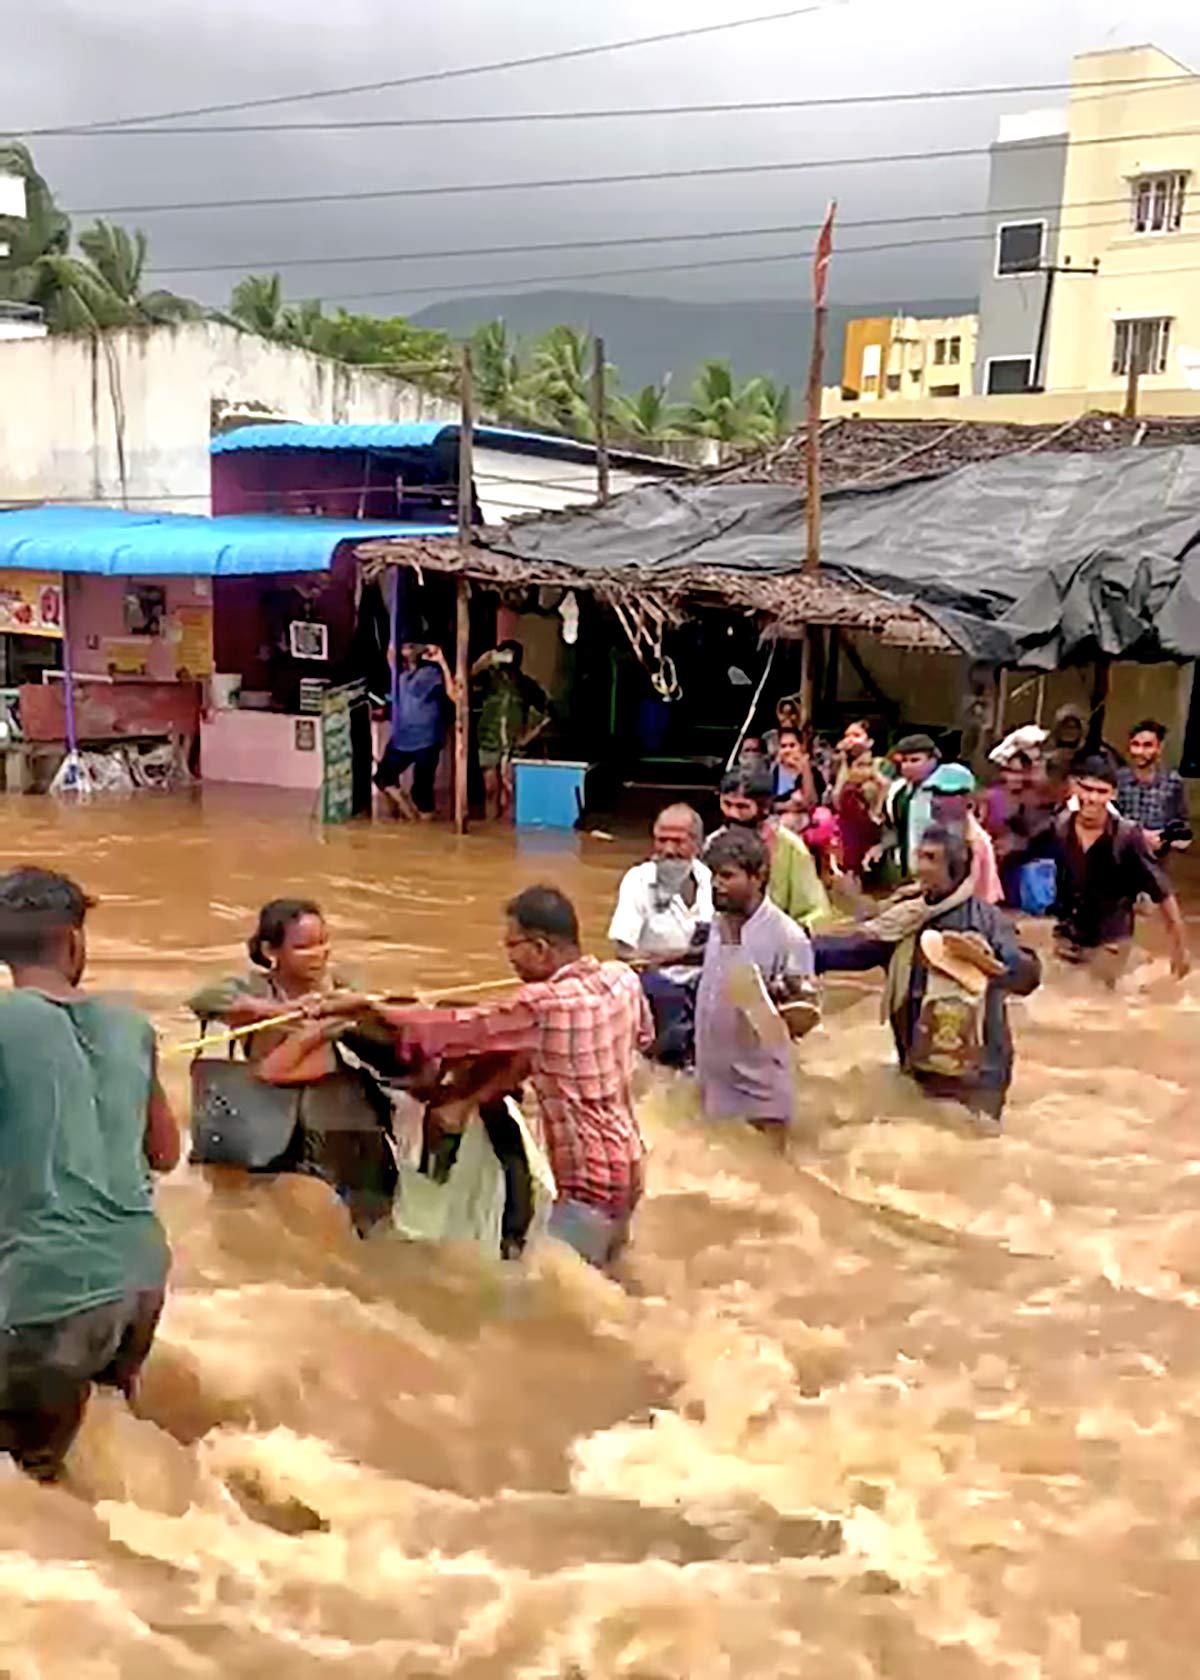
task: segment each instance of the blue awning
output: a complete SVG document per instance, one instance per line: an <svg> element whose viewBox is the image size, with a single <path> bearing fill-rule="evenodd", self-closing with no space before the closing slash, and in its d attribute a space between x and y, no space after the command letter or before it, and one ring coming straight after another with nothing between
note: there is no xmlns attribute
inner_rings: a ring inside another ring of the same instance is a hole
<svg viewBox="0 0 1200 1680"><path fill-rule="evenodd" d="M338 544L382 538L423 538L453 535L455 526L270 515L197 516L159 512L132 512L110 508L47 505L0 511L0 568L121 576L242 576L329 570Z"/></svg>
<svg viewBox="0 0 1200 1680"><path fill-rule="evenodd" d="M214 455L244 452L299 451L327 452L346 451L388 453L433 451L442 441L456 445L459 428L457 422L423 421L416 422L359 424L255 423L212 437L209 451ZM474 441L482 448L587 463L596 461L596 444L590 441L482 423L473 428ZM688 464L611 448L610 460L655 477L677 476L690 470Z"/></svg>

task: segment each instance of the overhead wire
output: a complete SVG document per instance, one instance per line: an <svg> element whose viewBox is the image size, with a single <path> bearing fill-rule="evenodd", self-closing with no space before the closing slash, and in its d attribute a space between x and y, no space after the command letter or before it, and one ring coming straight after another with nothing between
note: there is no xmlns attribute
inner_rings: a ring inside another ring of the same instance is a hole
<svg viewBox="0 0 1200 1680"><path fill-rule="evenodd" d="M490 126L613 119L640 120L686 116L744 115L814 109L830 101L786 99L713 102L690 105L589 110L577 108L568 111L337 119L275 123L238 123L185 126L144 125L137 127L90 128L55 127L10 131L24 139L165 137L338 132ZM858 104L889 103L901 99L924 104L953 95L953 90L940 94L938 90L925 90L910 95L844 96L836 102L847 107ZM1045 146L1048 137L1006 143L1009 151ZM1073 140L1072 145L1107 143L1110 136ZM1128 136L1136 140L1154 136Z"/></svg>
<svg viewBox="0 0 1200 1680"><path fill-rule="evenodd" d="M565 110L456 113L355 118L338 117L266 123L215 123L178 127L172 118L127 118L108 123L46 125L11 131L30 139L98 136L239 134L244 133L335 132L382 129L465 127L740 114L786 111L871 108L885 105L1021 97L1068 91L1075 95L1081 87L1094 86L1106 90L1095 99L1120 91L1127 95L1162 90L1167 85L1198 81L1196 76L1182 75L1176 78L1130 78L1123 82L998 84L966 87L916 89L888 92L623 107L573 107ZM252 102L225 107L231 110L247 108ZM288 98L263 103L288 103ZM353 91L374 91L370 86Z"/></svg>
<svg viewBox="0 0 1200 1680"><path fill-rule="evenodd" d="M734 229L711 229L671 234L654 233L504 245L366 254L345 253L329 256L235 260L209 264L152 264L147 267L157 274L192 274L272 270L316 266L356 266L362 264L403 263L607 248L631 245L660 245L748 238L777 237L819 230L821 223L809 222ZM991 231L982 234L960 233L905 241L840 247L836 254L880 251L995 237ZM1060 234L1129 224L1128 214L1119 218L1075 224L1055 223ZM846 223L850 228L892 224L892 218L877 222ZM894 219L906 221L935 221L941 218L934 216ZM988 212L964 212L966 216L981 220ZM1127 204L1127 198L1113 201Z"/></svg>
<svg viewBox="0 0 1200 1680"><path fill-rule="evenodd" d="M577 60L780 22L837 8L848 0L825 0L819 4L808 4L770 13L735 18L644 36L554 50L501 60L415 73L376 81L249 98L182 109L99 121L78 125L72 131L89 132L93 129L161 122L340 97L355 96Z"/></svg>

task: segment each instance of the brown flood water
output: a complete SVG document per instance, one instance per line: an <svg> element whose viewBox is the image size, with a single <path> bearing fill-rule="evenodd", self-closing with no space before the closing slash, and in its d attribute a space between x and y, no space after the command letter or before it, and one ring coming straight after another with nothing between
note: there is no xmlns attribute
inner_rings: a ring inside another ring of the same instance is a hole
<svg viewBox="0 0 1200 1680"><path fill-rule="evenodd" d="M720 1680L784 1676L831 1680L1174 1680L1193 1671L1200 1623L1200 1153L1194 1147L1200 983L1171 987L1159 958L1137 970L1118 999L1058 977L1016 1012L1019 1072L1003 1140L976 1142L898 1081L872 996L849 990L801 1056L810 1137L780 1162L753 1137L704 1129L680 1084L653 1082L642 1105L653 1158L625 1293L549 1246L524 1269L490 1268L459 1252L353 1239L315 1185L218 1200L185 1168L158 1192L176 1256L170 1297L137 1421L112 1401L95 1403L62 1491L0 1476L0 1670L24 1680L307 1676ZM237 965L258 902L281 892L309 891L324 901L341 963L384 985L477 980L502 973L498 907L521 883L551 877L577 897L594 949L633 842L448 837L441 828L320 831L289 806L151 798L68 810L34 799L0 801L0 858L68 868L104 899L94 918L92 984L128 992L152 1013L167 1044L189 1033L179 1000L199 978Z"/></svg>

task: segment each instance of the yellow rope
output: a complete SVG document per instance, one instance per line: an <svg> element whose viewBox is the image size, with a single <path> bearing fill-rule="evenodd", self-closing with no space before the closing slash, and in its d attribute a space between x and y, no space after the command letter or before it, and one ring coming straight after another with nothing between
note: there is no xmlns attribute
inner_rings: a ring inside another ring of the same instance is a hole
<svg viewBox="0 0 1200 1680"><path fill-rule="evenodd" d="M304 1008L293 1008L284 1012L240 1027L223 1030L167 1047L159 1053L164 1057L181 1056L228 1045L263 1031L294 1023L307 1018ZM414 1001L420 1005L430 1005L444 1000L518 984L518 976L508 976L500 979L430 990L417 990ZM414 1000L405 994L382 993L367 995L366 1002L373 1004L392 1002L404 1003Z"/></svg>

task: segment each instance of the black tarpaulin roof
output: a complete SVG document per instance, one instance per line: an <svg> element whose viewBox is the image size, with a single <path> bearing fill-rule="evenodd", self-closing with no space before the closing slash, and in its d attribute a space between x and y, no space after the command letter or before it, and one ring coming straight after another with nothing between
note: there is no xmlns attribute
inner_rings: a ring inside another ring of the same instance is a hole
<svg viewBox="0 0 1200 1680"><path fill-rule="evenodd" d="M1200 446L1087 453L1022 453L889 485L835 490L823 502L821 574L921 608L968 654L992 662L1046 669L1099 653L1145 660L1200 657ZM615 577L652 586L676 581L690 570L777 578L800 570L804 544L804 496L793 484L701 482L648 486L620 496L606 507L522 520L483 538L484 547L517 560L553 562L576 569L581 579Z"/></svg>

